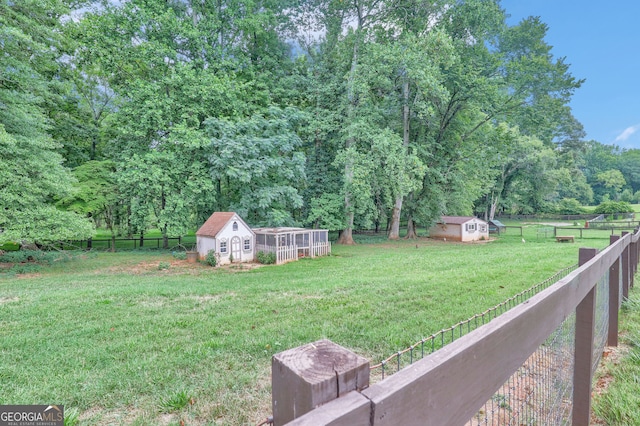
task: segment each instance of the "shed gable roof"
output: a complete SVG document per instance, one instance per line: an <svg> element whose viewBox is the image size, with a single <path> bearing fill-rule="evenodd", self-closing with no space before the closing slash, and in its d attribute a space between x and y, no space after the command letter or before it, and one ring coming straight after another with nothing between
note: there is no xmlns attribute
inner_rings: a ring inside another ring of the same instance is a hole
<svg viewBox="0 0 640 426"><path fill-rule="evenodd" d="M439 223L450 224L455 224L460 225L475 219L485 222L483 221L474 217L452 216L442 216L441 220L437 222Z"/></svg>
<svg viewBox="0 0 640 426"><path fill-rule="evenodd" d="M215 212L210 216L204 224L200 227L196 233L196 236L216 237L220 231L224 228L227 223L233 219L240 222L248 229L253 233L243 220L234 212Z"/></svg>

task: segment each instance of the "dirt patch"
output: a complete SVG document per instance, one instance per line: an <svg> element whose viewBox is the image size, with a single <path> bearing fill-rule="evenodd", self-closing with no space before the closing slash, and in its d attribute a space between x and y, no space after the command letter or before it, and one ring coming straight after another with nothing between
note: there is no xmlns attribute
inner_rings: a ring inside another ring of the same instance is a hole
<svg viewBox="0 0 640 426"><path fill-rule="evenodd" d="M237 264L229 264L218 266L218 268L224 270L232 272L240 272L247 271L259 268L266 266L259 263L239 263Z"/></svg>
<svg viewBox="0 0 640 426"><path fill-rule="evenodd" d="M109 409L102 407L93 407L79 414L78 418L81 424L87 422L95 424L122 424L126 425L131 424L137 419L145 415L144 411L130 407L119 409Z"/></svg>
<svg viewBox="0 0 640 426"><path fill-rule="evenodd" d="M178 415L174 413L154 413L131 407L126 407L119 409L109 409L102 407L93 407L79 414L79 419L81 423L85 422L104 425L118 424L127 425L138 424L141 420L148 424L155 424L164 426L172 424L177 424Z"/></svg>
<svg viewBox="0 0 640 426"><path fill-rule="evenodd" d="M596 373L597 379L593 387L593 393L599 395L603 394L614 379L613 378L609 371L609 366L614 366L619 364L621 360L626 354L628 352L629 348L623 345L616 347L605 347L600 364Z"/></svg>
<svg viewBox="0 0 640 426"><path fill-rule="evenodd" d="M33 278L41 276L41 273L37 272L31 272L19 273L11 269L17 265L25 265L23 264L36 265L34 268L39 269L36 263L30 262L10 263L4 262L0 264L0 273L6 273L11 274L12 272L16 273L13 276L18 279Z"/></svg>
<svg viewBox="0 0 640 426"><path fill-rule="evenodd" d="M127 273L135 275L146 275L150 274L165 275L176 275L181 274L196 275L207 271L218 270L230 272L244 272L265 266L257 263L243 263L224 265L213 268L205 264L197 262L192 263L185 260L160 258L152 261L145 261L127 265L128 264L115 265L106 270L110 273Z"/></svg>
<svg viewBox="0 0 640 426"><path fill-rule="evenodd" d="M7 303L10 303L19 301L19 298L17 297L0 297L0 305Z"/></svg>
<svg viewBox="0 0 640 426"><path fill-rule="evenodd" d="M192 298L198 303L215 303L219 301L222 297L222 295L217 294L219 295L203 295L193 296L189 297Z"/></svg>

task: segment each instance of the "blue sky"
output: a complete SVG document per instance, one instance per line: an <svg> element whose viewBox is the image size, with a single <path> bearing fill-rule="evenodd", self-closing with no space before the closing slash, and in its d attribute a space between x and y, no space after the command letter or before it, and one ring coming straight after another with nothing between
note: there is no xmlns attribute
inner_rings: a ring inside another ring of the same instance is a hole
<svg viewBox="0 0 640 426"><path fill-rule="evenodd" d="M553 47L552 52L556 57L566 57L566 63L571 64L570 71L575 78L587 80L575 93L571 105L574 115L583 125L589 139L626 148L640 149L640 33L638 25L640 14L640 0L621 0L609 2L554 0L502 0L502 6L511 16L508 20L509 24L515 24L523 18L530 16L539 16L549 27L546 42Z"/></svg>

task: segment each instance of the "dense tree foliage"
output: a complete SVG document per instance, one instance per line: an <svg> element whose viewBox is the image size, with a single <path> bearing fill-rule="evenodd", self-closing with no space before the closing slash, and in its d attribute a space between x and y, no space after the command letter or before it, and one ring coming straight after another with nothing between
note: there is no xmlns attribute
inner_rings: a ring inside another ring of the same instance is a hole
<svg viewBox="0 0 640 426"><path fill-rule="evenodd" d="M571 74L566 58L555 58L545 39L548 27L536 16L508 26L499 0L262 0L258 1L134 0L116 1L24 0L0 2L0 136L0 241L45 242L91 235L90 222L115 234L138 234L157 227L168 238L195 228L213 211L236 210L254 225L310 225L340 231L340 243L353 243L352 230L366 228L387 230L391 239L400 237L402 222L409 237L444 214L478 214L488 218L500 213L560 212L608 200L634 202L640 197L640 152L584 140L582 125L570 114L569 101L582 82Z"/></svg>
<svg viewBox="0 0 640 426"><path fill-rule="evenodd" d="M66 87L60 77L61 66L58 62L64 51L64 40L59 31L59 19L67 10L61 2L52 0L45 2L28 0L19 2L0 2L0 45L2 49L0 62L0 242L12 241L44 243L64 239L89 237L92 232L91 224L75 213L58 210L54 204L57 199L64 196L70 191L73 180L70 171L64 167L59 144L52 135L55 124L55 111L63 108Z"/></svg>

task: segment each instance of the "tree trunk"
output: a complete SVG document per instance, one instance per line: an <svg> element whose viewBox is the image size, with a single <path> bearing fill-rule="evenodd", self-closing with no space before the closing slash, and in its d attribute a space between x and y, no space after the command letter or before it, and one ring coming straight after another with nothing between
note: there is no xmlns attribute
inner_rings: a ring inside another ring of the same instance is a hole
<svg viewBox="0 0 640 426"><path fill-rule="evenodd" d="M403 146L405 150L408 150L409 142L409 112L410 114L408 98L409 100L409 84L407 80L405 80L402 87L403 95L403 109L402 113L403 129ZM394 207L392 213L390 230L388 236L389 240L395 240L399 239L399 233L401 213L404 195L398 194L395 200Z"/></svg>
<svg viewBox="0 0 640 426"><path fill-rule="evenodd" d="M358 45L359 41L357 38L354 43L352 61L349 77L347 84L348 109L347 116L349 120L352 120L355 113L355 90L354 88L358 62ZM336 243L341 244L351 245L355 244L352 235L354 220L354 216L351 195L348 188L346 189L344 198L345 202L346 222L346 226ZM350 159L347 159L345 166L345 187L350 188L353 181L353 165ZM344 144L347 151L354 143L353 137L349 136ZM361 28L361 20L359 20L358 33Z"/></svg>
<svg viewBox="0 0 640 426"><path fill-rule="evenodd" d="M395 240L399 239L400 217L403 201L403 197L401 196L396 199L392 212L390 225L390 229L388 235L388 239Z"/></svg>
<svg viewBox="0 0 640 426"><path fill-rule="evenodd" d="M336 243L339 244L350 245L354 245L356 244L353 238L353 226L354 214L350 212L347 217L348 223L347 227L341 231L340 235Z"/></svg>
<svg viewBox="0 0 640 426"><path fill-rule="evenodd" d="M415 222L413 220L412 216L408 216L407 227L407 234L404 239L416 239L418 238L415 226Z"/></svg>
<svg viewBox="0 0 640 426"><path fill-rule="evenodd" d="M491 206L490 207L489 220L493 220L495 215L499 198L497 195L494 199L492 196Z"/></svg>

